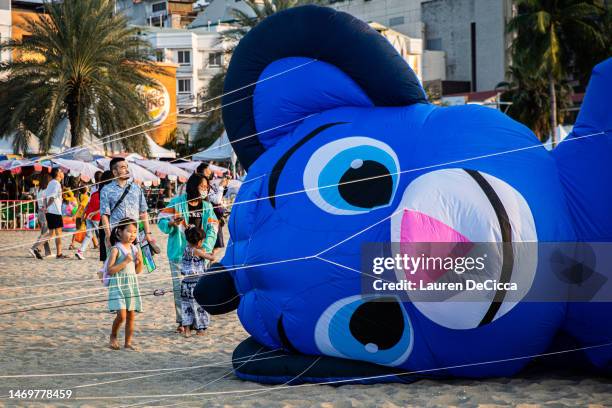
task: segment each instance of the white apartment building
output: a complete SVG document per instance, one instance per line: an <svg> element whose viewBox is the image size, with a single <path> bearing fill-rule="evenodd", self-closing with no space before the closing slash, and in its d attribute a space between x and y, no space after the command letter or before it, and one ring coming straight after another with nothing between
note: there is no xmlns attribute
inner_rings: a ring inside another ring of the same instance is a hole
<svg viewBox="0 0 612 408"><path fill-rule="evenodd" d="M220 35L215 29L209 30L205 28L191 29L163 29L152 27L147 29L144 34L157 51L157 60L161 62L172 62L179 65L177 72L177 107L181 113L193 109L197 109L200 101L198 96L204 92L210 80L215 74L219 73L226 62L226 58Z"/></svg>

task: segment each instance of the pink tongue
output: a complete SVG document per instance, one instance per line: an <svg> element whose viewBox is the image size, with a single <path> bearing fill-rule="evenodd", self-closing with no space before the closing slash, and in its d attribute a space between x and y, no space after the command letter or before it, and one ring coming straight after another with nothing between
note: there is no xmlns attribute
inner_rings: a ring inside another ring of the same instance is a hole
<svg viewBox="0 0 612 408"><path fill-rule="evenodd" d="M404 210L401 227L401 242L471 242L469 239L451 227L441 222L434 218L420 212L411 210Z"/></svg>
<svg viewBox="0 0 612 408"><path fill-rule="evenodd" d="M402 218L400 240L401 238L401 253L414 257L418 257L422 254L429 258L439 257L443 259L447 257L461 257L468 253L472 245L464 245L471 242L468 238L451 227L440 221L421 212L410 210L404 210ZM431 268L427 269L420 268L412 275L410 271L406 271L406 278L411 281L434 282L447 272L444 268ZM435 244L431 245L427 243L448 243L448 245L442 244Z"/></svg>

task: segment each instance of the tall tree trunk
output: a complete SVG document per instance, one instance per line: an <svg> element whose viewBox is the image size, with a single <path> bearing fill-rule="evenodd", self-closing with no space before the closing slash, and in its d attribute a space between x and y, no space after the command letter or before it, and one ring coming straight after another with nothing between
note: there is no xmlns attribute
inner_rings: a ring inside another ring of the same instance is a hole
<svg viewBox="0 0 612 408"><path fill-rule="evenodd" d="M551 128L552 148L556 147L557 143L556 137L557 135L557 104L556 99L555 80L552 74L552 71L549 71L549 82L550 104L550 124Z"/></svg>
<svg viewBox="0 0 612 408"><path fill-rule="evenodd" d="M82 134L84 130L82 127L82 117L83 111L81 93L81 83L77 81L72 90L68 96L66 101L68 118L70 123L71 143L71 147L76 147L81 145L83 141Z"/></svg>
<svg viewBox="0 0 612 408"><path fill-rule="evenodd" d="M80 110L78 108L76 104L75 98L70 98L67 104L67 111L68 119L70 124L70 128L71 140L70 147L74 147L80 145L79 131L80 133L79 125L80 119L78 116Z"/></svg>

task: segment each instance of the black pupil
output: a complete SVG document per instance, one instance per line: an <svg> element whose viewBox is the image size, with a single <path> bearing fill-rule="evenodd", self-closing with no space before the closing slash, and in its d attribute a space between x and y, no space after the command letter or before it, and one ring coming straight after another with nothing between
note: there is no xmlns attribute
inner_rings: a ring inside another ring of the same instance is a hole
<svg viewBox="0 0 612 408"><path fill-rule="evenodd" d="M338 188L341 197L348 203L356 207L365 208L372 208L383 205L388 204L392 195L393 185L393 181L388 169L380 163L375 161L365 160L359 168L349 168L340 179Z"/></svg>
<svg viewBox="0 0 612 408"><path fill-rule="evenodd" d="M378 347L378 350L386 350L391 348L397 344L401 339L404 329L404 319L400 304L396 300L389 301L382 301L371 302L367 302L359 306L352 315L349 326L352 336L363 345L374 344Z"/></svg>

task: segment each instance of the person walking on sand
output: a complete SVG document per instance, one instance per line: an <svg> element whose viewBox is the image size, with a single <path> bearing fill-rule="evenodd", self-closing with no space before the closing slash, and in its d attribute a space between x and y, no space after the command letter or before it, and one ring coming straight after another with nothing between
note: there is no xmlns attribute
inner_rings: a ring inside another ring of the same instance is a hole
<svg viewBox="0 0 612 408"><path fill-rule="evenodd" d="M187 245L183 253L181 268L182 279L180 292L181 300L181 309L182 325L185 337L191 337L191 327L197 331L197 335L203 335L209 324L210 318L207 312L197 302L194 297L193 292L199 279L203 274L206 268L206 261L213 262L215 257L202 248L205 236L204 231L200 228L195 226L191 226L185 230Z"/></svg>
<svg viewBox="0 0 612 408"><path fill-rule="evenodd" d="M40 228L40 234L33 246L29 250L30 254L36 258L41 259L44 257L40 253L40 245L44 245L45 257L51 255L51 251L49 241L45 239L47 237L49 230L47 224L45 212L46 212L46 206L45 191L49 182L50 176L47 174L42 174L39 180L39 184L36 189L37 215L37 221Z"/></svg>
<svg viewBox="0 0 612 408"><path fill-rule="evenodd" d="M137 222L132 219L126 218L119 221L118 225L114 228L110 236L112 245L109 255L107 270L109 276L108 307L110 312L117 313L112 328L109 347L114 350L119 350L118 332L125 321L125 331L124 348L136 351L136 347L132 343L135 316L135 312L142 312L142 302L139 289L137 275L142 272L143 262L141 253L134 244L137 236Z"/></svg>
<svg viewBox="0 0 612 408"><path fill-rule="evenodd" d="M98 187L92 194L86 207L84 215L86 224L86 235L80 247L75 253L75 257L81 260L85 260L85 254L89 245L95 238L96 233L99 229L100 215L100 190L112 180L112 173L109 171L104 171L98 179Z"/></svg>
<svg viewBox="0 0 612 408"><path fill-rule="evenodd" d="M110 163L110 168L115 179L108 184L101 190L100 197L100 210L103 235L105 235L104 239L100 239L100 257L102 261L106 260L107 253L111 246L110 241L111 229L117 225L119 221L124 218L139 219L142 221L146 239L150 243L152 248L157 248L154 244L154 240L149 229L148 208L144 194L141 188L130 180L130 176L128 162L123 158L113 158Z"/></svg>
<svg viewBox="0 0 612 408"><path fill-rule="evenodd" d="M62 187L61 183L64 178L64 174L60 167L56 167L51 170L51 179L45 191L46 209L45 217L47 222L47 226L49 230L46 240L55 239L56 251L56 259L67 259L68 257L62 253L62 230L63 226L62 209ZM42 255L38 249L34 249L35 255L38 259L43 259Z"/></svg>

